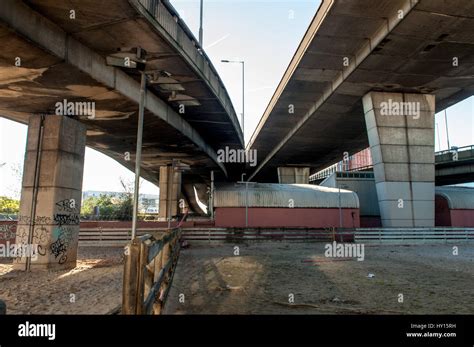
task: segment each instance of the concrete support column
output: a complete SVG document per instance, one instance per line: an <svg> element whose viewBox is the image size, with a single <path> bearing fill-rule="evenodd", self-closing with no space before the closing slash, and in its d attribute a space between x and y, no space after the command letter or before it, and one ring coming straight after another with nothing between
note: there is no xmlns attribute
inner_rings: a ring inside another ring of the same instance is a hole
<svg viewBox="0 0 474 347"><path fill-rule="evenodd" d="M159 186L160 190L159 205L159 218L167 220L167 219L177 215L179 210L178 209L179 198L181 193L181 171L175 169L172 165L160 167L160 171Z"/></svg>
<svg viewBox="0 0 474 347"><path fill-rule="evenodd" d="M366 124L373 163L377 194L383 227L413 227L434 226L434 183L435 179L434 162L434 125L435 99L434 95L420 94L392 93L370 92L363 97L363 104Z"/></svg>
<svg viewBox="0 0 474 347"><path fill-rule="evenodd" d="M86 127L79 122L69 117L54 115L38 116L34 115L30 117L24 166L20 207L20 213L17 230L17 243L38 245L38 259L31 258L30 269L67 269L76 267L79 228L79 219L81 203L84 157L86 138ZM26 269L27 257L16 258L15 267L19 269Z"/></svg>
<svg viewBox="0 0 474 347"><path fill-rule="evenodd" d="M309 167L278 167L278 177L279 183L284 184L309 184Z"/></svg>

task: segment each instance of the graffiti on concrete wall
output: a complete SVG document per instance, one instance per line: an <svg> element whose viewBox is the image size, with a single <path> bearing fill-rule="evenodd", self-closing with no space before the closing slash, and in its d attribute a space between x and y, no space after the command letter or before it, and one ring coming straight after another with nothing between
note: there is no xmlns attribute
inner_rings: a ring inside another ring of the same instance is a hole
<svg viewBox="0 0 474 347"><path fill-rule="evenodd" d="M34 220L34 225L52 225L55 223L54 222L51 217L43 216L36 216ZM18 218L18 224L31 224L31 217L23 215L19 215Z"/></svg>
<svg viewBox="0 0 474 347"><path fill-rule="evenodd" d="M47 229L43 226L39 226L34 228L33 238L32 243L38 245L38 254L45 256L46 254L46 249L49 242L49 233Z"/></svg>
<svg viewBox="0 0 474 347"><path fill-rule="evenodd" d="M22 225L19 225L17 228L17 234L16 243L25 244L27 244L28 240L28 228Z"/></svg>
<svg viewBox="0 0 474 347"><path fill-rule="evenodd" d="M75 233L74 229L69 227L55 227L52 234L54 239L56 239L50 246L51 253L58 259L59 257L59 264L64 263L67 259L67 255L68 249L73 242Z"/></svg>
<svg viewBox="0 0 474 347"><path fill-rule="evenodd" d="M12 224L2 224L4 225L0 225L0 240L10 240L15 238L16 236L16 225Z"/></svg>
<svg viewBox="0 0 474 347"><path fill-rule="evenodd" d="M60 226L60 227L64 225L79 225L80 221L79 219L79 215L75 214L59 214L59 213L54 215L54 220L55 224Z"/></svg>
<svg viewBox="0 0 474 347"><path fill-rule="evenodd" d="M29 229L32 224L33 230L32 243L38 245L38 253L43 256L46 256L48 252L53 255L56 260L61 264L65 263L68 258L68 252L72 245L77 244L78 228L76 228L80 223L79 212L74 199L65 199L59 201L55 204L58 212L51 216L36 216L32 222L31 217L20 215L18 219L18 229L16 235L17 243L27 244Z"/></svg>

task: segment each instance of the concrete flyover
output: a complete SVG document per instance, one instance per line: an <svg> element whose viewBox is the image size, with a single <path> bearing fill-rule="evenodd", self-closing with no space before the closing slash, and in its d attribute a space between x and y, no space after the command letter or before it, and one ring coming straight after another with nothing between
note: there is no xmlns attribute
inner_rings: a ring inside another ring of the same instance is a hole
<svg viewBox="0 0 474 347"><path fill-rule="evenodd" d="M473 182L474 180L474 145L470 145L437 152L435 154L435 183L439 186ZM328 167L309 177L309 181L313 184L318 185L328 177L337 172L343 172L348 174L368 173L373 173L373 164L371 158L363 162L364 166L359 167L347 168L347 163L341 161Z"/></svg>
<svg viewBox="0 0 474 347"><path fill-rule="evenodd" d="M435 111L437 112L474 94L474 2L467 0L458 0L450 2L439 0L324 0L309 27L248 144L247 149L257 149L259 162L256 170L250 170L249 179L258 181L277 182L277 168L283 166L310 167L310 175L343 159L344 153L353 154L369 146L362 97L370 92L429 94L435 97ZM425 134L425 138L432 136L430 126L423 126Z"/></svg>
<svg viewBox="0 0 474 347"><path fill-rule="evenodd" d="M139 74L130 69L121 69L107 66L105 58L120 51L129 52L131 47L142 47L148 54L146 70L156 75L148 86L144 123L142 177L158 184L160 167L176 159L191 166L191 170L183 175L184 182L206 182L212 169L227 173L227 167L217 161L216 151L222 147L243 148L243 138L236 116L228 95L215 69L186 26L166 1L138 0L91 1L75 0L64 2L49 0L6 0L0 2L0 42L3 48L0 54L0 115L16 121L27 123L31 115L55 114L55 104L65 99L69 102L95 102L95 119L84 116L74 117L87 127L87 145L108 155L133 170L137 127L137 112L139 96Z"/></svg>
<svg viewBox="0 0 474 347"><path fill-rule="evenodd" d="M448 150L436 153L435 161L436 163L435 169L436 179L436 185L449 185L470 182L474 182L474 145L457 148L454 150Z"/></svg>
<svg viewBox="0 0 474 347"><path fill-rule="evenodd" d="M160 217L170 220L179 213L178 206L200 213L194 190L205 201L211 170L216 170L221 178L232 178L229 168L218 159L217 151L222 148L243 149L243 137L229 97L215 69L188 29L168 2L155 0L110 0L106 1L74 0L63 2L51 0L6 0L0 2L0 43L3 48L0 53L0 116L29 124L16 243L39 245L38 261L31 262L31 257L16 258L17 268L36 269L72 268L76 266L85 144L108 155L130 169L134 169L137 134L138 105L140 98L140 72L126 67L128 59L136 57L137 48L147 51L145 71L149 81L144 95L145 107L141 168L143 177L160 186ZM107 65L107 58L120 61L120 68Z"/></svg>

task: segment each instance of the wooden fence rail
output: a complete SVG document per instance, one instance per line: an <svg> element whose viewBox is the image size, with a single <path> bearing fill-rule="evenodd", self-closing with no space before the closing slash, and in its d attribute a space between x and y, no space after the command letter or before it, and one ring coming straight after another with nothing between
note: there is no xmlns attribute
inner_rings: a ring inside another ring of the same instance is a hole
<svg viewBox="0 0 474 347"><path fill-rule="evenodd" d="M138 236L130 243L126 246L124 272L123 287L122 314L161 314L171 283L178 260L180 248L180 241L181 231L178 227L167 231L158 236L153 236L149 234Z"/></svg>

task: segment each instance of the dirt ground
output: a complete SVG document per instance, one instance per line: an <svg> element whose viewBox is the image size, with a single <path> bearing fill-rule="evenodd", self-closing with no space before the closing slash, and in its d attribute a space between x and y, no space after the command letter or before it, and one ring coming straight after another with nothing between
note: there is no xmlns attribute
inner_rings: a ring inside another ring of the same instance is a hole
<svg viewBox="0 0 474 347"><path fill-rule="evenodd" d="M365 248L365 260L325 258L323 243L297 243L293 242L212 243L191 241L190 248L182 250L165 310L167 314L394 314L474 314L473 290L474 278L474 244L459 243L459 255L453 255L451 244L406 246L372 245L367 244ZM26 273L21 271L12 270L12 265L4 259L0 264L0 298L6 301L9 314L106 314L117 309L121 303L123 267L123 248L99 247L80 247L78 266L71 271ZM239 246L239 255L234 255L235 246ZM403 294L403 303L398 302L399 294ZM294 295L294 302L289 303L290 295ZM368 273L375 275L369 279Z"/></svg>
<svg viewBox="0 0 474 347"><path fill-rule="evenodd" d="M0 298L7 303L7 314L107 314L121 305L123 268L123 247L79 247L78 254L78 263L76 268L69 271L46 271L26 273L27 272L12 269L11 260L3 259L0 265Z"/></svg>
<svg viewBox="0 0 474 347"><path fill-rule="evenodd" d="M474 314L474 244L459 243L459 255L453 255L453 244L399 246L389 245L365 245L365 260L325 258L323 243L298 243L270 242L230 244L191 242L191 248L182 250L165 311L168 314ZM240 255L234 255L234 246L238 246ZM399 294L403 294L403 303L399 302ZM295 302L289 303L292 294Z"/></svg>

